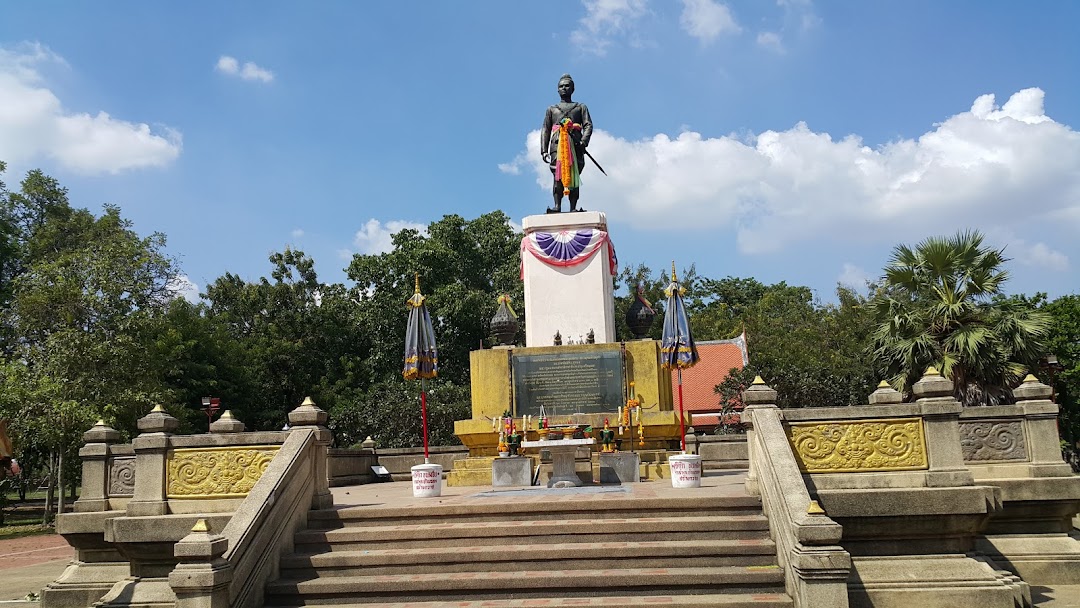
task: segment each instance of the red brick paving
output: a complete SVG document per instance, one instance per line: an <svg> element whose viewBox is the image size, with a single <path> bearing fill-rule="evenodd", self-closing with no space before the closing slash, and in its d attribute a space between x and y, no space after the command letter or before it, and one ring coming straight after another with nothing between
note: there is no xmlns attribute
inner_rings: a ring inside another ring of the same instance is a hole
<svg viewBox="0 0 1080 608"><path fill-rule="evenodd" d="M29 566L59 560L69 560L75 557L75 551L59 534L51 534L9 539L0 539L0 570Z"/></svg>

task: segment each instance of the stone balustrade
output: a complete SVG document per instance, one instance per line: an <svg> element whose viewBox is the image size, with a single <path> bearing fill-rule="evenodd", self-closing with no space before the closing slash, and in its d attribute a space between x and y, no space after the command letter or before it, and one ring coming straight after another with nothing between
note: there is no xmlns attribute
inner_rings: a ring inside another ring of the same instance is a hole
<svg viewBox="0 0 1080 608"><path fill-rule="evenodd" d="M991 408L964 408L953 396L953 383L931 368L913 387L914 403L903 403L900 394L883 383L871 396L867 406L776 410L749 407L753 427L749 434L750 462L747 489L761 493L771 520L773 513L764 480L789 455L800 472L783 487L788 494L806 492L843 531L838 542L851 556L851 569L847 584L848 602L852 607L903 604L930 606L978 605L1005 608L1030 605L1030 589L1017 570L979 551L985 544L983 534L997 517L1006 511L1002 489L981 473L980 466L1017 466L1018 458L985 460L973 466L961 437L961 421ZM1046 453L1024 455L1025 473L1055 474L1061 470ZM1045 404L1022 405L1007 412L1031 411L1036 425L1050 414Z"/></svg>
<svg viewBox="0 0 1080 608"><path fill-rule="evenodd" d="M192 534L192 525L201 520L208 530L223 531L232 520L242 524L276 518L268 529L278 536L252 550L251 540L262 538L258 532L232 533L227 556L242 567L246 579L266 581L268 557L287 544L307 509L331 506L327 462L331 435L326 426L327 414L308 399L290 414L291 431L251 432L228 411L210 425L210 433L190 436L175 435L179 422L159 406L137 422L140 433L130 445L119 444L120 434L100 421L83 436L83 490L73 513L61 515L57 530L78 550L78 558L59 579L43 590L42 605L46 608L90 605L115 606L144 603L170 605L178 600L167 578L180 560L195 560L194 540L175 554L174 547ZM195 592L179 583L187 597L211 597L214 592ZM283 467L291 471L292 485L284 488L281 473ZM261 585L257 591L240 593L240 597L261 597ZM289 493L293 502L279 500ZM263 479L270 471L275 477ZM222 559L216 554L206 559Z"/></svg>

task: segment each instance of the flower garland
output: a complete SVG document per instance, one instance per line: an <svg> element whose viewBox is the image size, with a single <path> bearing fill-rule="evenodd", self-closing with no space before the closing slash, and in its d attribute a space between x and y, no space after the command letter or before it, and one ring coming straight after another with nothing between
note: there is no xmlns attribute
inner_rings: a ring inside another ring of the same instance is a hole
<svg viewBox="0 0 1080 608"><path fill-rule="evenodd" d="M559 178L564 188L563 195L569 195L571 189L577 189L580 185L580 172L574 152L570 132L574 130L581 131L581 125L573 123L571 119L567 117L552 129L559 129L559 137L556 158L557 158L555 175Z"/></svg>

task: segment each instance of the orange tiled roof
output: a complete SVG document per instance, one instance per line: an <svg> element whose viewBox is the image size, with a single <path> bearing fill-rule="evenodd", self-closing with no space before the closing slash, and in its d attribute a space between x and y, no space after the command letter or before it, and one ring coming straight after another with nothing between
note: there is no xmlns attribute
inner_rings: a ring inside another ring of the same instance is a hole
<svg viewBox="0 0 1080 608"><path fill-rule="evenodd" d="M719 395L714 392L715 386L724 380L732 368L742 369L749 360L744 335L734 339L696 343L701 360L696 365L682 372L684 411L716 414L720 409ZM675 410L679 408L678 396L677 375L673 370L671 374ZM695 423L706 424L716 424L716 416L695 416Z"/></svg>

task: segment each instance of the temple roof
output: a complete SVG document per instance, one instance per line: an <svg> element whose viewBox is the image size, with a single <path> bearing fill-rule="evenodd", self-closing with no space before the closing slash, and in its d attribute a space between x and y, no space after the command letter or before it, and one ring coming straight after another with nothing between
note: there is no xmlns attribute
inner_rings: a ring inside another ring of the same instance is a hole
<svg viewBox="0 0 1080 608"><path fill-rule="evenodd" d="M741 369L748 364L748 352L744 334L733 339L698 342L697 346L700 357L700 362L682 373L684 411L694 412L717 413L720 409L720 397L715 391L715 386L724 380L732 368ZM717 424L717 416L694 415L694 424L710 426ZM677 411L679 406L678 397L677 374L671 373L674 406Z"/></svg>

